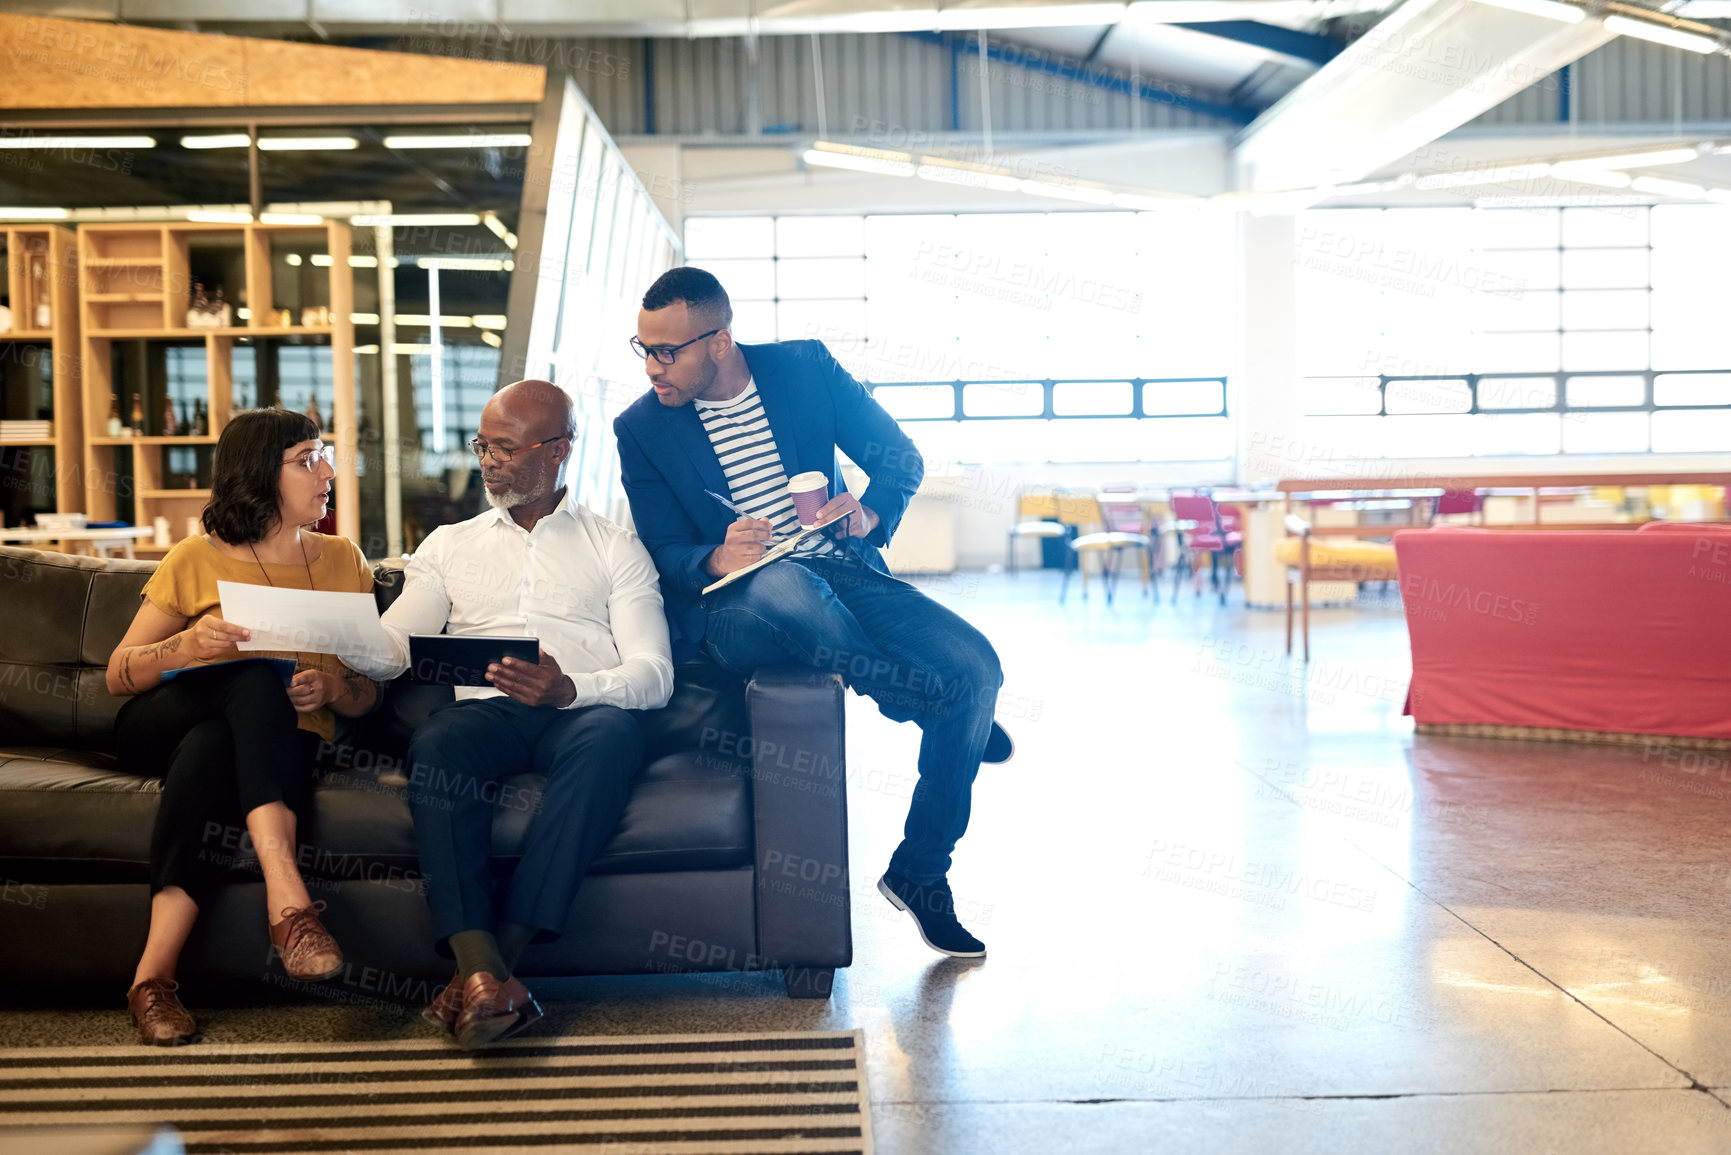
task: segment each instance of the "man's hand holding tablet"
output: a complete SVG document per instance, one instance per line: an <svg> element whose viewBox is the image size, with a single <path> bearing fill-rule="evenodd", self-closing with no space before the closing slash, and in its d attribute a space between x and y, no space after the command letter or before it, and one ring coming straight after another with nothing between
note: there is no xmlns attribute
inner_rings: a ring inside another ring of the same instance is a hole
<svg viewBox="0 0 1731 1155"><path fill-rule="evenodd" d="M538 664L512 657L503 657L500 662L488 665L486 676L488 681L513 699L531 707L550 706L561 709L571 705L576 696L576 689L571 679L563 673L555 659L545 651L540 650Z"/></svg>

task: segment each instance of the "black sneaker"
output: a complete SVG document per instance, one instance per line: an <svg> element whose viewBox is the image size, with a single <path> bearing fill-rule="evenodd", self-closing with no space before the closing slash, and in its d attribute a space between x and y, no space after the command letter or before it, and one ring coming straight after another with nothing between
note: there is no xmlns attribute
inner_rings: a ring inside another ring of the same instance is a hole
<svg viewBox="0 0 1731 1155"><path fill-rule="evenodd" d="M953 896L946 879L928 884L918 884L887 871L876 886L879 892L897 908L910 914L914 919L924 942L936 951L956 958L980 958L986 955L985 945L962 927L955 917Z"/></svg>
<svg viewBox="0 0 1731 1155"><path fill-rule="evenodd" d="M1007 732L998 722L993 721L986 748L982 758L982 763L997 764L1008 761L1014 754L1014 744Z"/></svg>

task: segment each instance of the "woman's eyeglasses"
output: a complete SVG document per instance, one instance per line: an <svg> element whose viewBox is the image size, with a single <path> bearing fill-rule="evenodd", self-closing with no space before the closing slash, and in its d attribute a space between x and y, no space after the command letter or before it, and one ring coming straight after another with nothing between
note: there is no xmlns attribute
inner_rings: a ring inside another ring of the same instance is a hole
<svg viewBox="0 0 1731 1155"><path fill-rule="evenodd" d="M335 467L335 450L333 445L325 444L284 460L285 465L298 465L310 472L316 472L320 462Z"/></svg>

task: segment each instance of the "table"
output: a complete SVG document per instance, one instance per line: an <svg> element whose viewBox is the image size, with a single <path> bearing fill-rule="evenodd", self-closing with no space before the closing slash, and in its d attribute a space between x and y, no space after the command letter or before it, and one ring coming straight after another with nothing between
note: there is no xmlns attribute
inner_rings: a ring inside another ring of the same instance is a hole
<svg viewBox="0 0 1731 1155"><path fill-rule="evenodd" d="M119 527L89 527L82 529L50 529L32 528L0 529L0 542L16 544L61 543L69 547L67 552L88 553L93 556L106 557L109 549L120 548L126 558L134 558L134 543L155 536L155 530L150 527L123 526Z"/></svg>

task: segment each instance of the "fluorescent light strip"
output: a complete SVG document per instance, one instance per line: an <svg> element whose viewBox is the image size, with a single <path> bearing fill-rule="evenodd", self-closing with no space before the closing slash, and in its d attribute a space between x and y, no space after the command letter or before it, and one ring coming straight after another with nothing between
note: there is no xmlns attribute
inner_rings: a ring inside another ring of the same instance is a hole
<svg viewBox="0 0 1731 1155"><path fill-rule="evenodd" d="M186 215L186 219L193 223L247 224L252 222L251 214L247 212L217 211L210 210L191 210Z"/></svg>
<svg viewBox="0 0 1731 1155"><path fill-rule="evenodd" d="M1571 24L1580 23L1587 15L1584 9L1571 4L1561 3L1556 0L1478 0L1479 3Z"/></svg>
<svg viewBox="0 0 1731 1155"><path fill-rule="evenodd" d="M486 329L504 329L508 323L505 315L474 315L473 320L475 326Z"/></svg>
<svg viewBox="0 0 1731 1155"><path fill-rule="evenodd" d="M1570 182L1589 184L1609 188L1627 188L1632 183L1632 179L1628 174L1613 170L1598 169L1583 162L1562 163L1552 166L1552 175L1557 179Z"/></svg>
<svg viewBox="0 0 1731 1155"><path fill-rule="evenodd" d="M69 211L63 208L16 206L0 206L0 219L38 221L62 220L69 219Z"/></svg>
<svg viewBox="0 0 1731 1155"><path fill-rule="evenodd" d="M360 325L376 325L380 323L381 319L379 314L375 313L351 313L350 320L351 324Z"/></svg>
<svg viewBox="0 0 1731 1155"><path fill-rule="evenodd" d="M1114 195L1109 189L1080 185L1065 185L1029 179L1021 182L1020 190L1028 195L1102 205L1111 205Z"/></svg>
<svg viewBox="0 0 1731 1155"><path fill-rule="evenodd" d="M1617 169L1681 164L1697 159L1700 154L1699 149L1692 147L1681 147L1599 157L1585 157L1558 162L1559 165L1581 165L1604 169Z"/></svg>
<svg viewBox="0 0 1731 1155"><path fill-rule="evenodd" d="M351 217L351 223L358 227L390 226L394 227L415 226L449 226L454 227L478 225L482 219L479 213L392 213L388 214L362 214Z"/></svg>
<svg viewBox="0 0 1731 1155"><path fill-rule="evenodd" d="M1327 187L1329 197L1372 195L1391 191L1404 187L1411 183L1409 179L1398 178L1389 180L1360 182Z"/></svg>
<svg viewBox="0 0 1731 1155"><path fill-rule="evenodd" d="M483 330L480 335L483 342L495 348L502 348L502 340L495 332L488 330Z"/></svg>
<svg viewBox="0 0 1731 1155"><path fill-rule="evenodd" d="M483 216L482 223L499 238L509 248L513 250L517 249L518 241L517 236L507 228L496 214L488 213Z"/></svg>
<svg viewBox="0 0 1731 1155"><path fill-rule="evenodd" d="M466 258L444 257L424 257L416 259L417 268L424 269L483 271L511 271L514 267L514 262L508 258Z"/></svg>
<svg viewBox="0 0 1731 1155"><path fill-rule="evenodd" d="M198 150L247 147L250 138L244 133L190 135L181 137L179 143L183 148Z"/></svg>
<svg viewBox="0 0 1731 1155"><path fill-rule="evenodd" d="M958 186L1008 192L1019 191L1022 180L1006 173L931 163L930 158L925 158L914 173L919 179Z"/></svg>
<svg viewBox="0 0 1731 1155"><path fill-rule="evenodd" d="M396 324L412 327L431 327L433 317L429 314L398 314L395 318ZM470 316L440 315L440 328L468 328L475 327Z"/></svg>
<svg viewBox="0 0 1731 1155"><path fill-rule="evenodd" d="M1649 197L1605 193L1595 194L1532 196L1494 196L1478 198L1474 202L1475 207L1490 208L1606 207L1624 205L1639 205L1651 203Z"/></svg>
<svg viewBox="0 0 1731 1155"><path fill-rule="evenodd" d="M384 137L384 145L389 148L407 150L461 148L499 148L528 147L532 142L532 135L524 133L507 134L450 134L430 135L424 134L392 135Z"/></svg>
<svg viewBox="0 0 1731 1155"><path fill-rule="evenodd" d="M1414 183L1415 188L1422 191L1506 183L1513 181L1542 177L1550 171L1551 165L1538 163L1423 175L1419 176Z"/></svg>
<svg viewBox="0 0 1731 1155"><path fill-rule="evenodd" d="M85 148L154 148L157 140L148 136L44 136L26 137L0 136L0 149L62 149Z"/></svg>
<svg viewBox="0 0 1731 1155"><path fill-rule="evenodd" d="M348 151L357 148L359 142L355 137L260 137L259 145L260 151Z"/></svg>
<svg viewBox="0 0 1731 1155"><path fill-rule="evenodd" d="M259 218L260 223L271 225L305 225L314 226L324 224L326 219L316 214L285 213L279 212L262 212Z"/></svg>
<svg viewBox="0 0 1731 1155"><path fill-rule="evenodd" d="M276 137L264 136L259 138L260 151L349 151L358 147L358 139L346 136L324 137ZM192 135L180 137L180 143L183 148L198 150L244 148L248 146L249 138L243 132L222 134Z"/></svg>
<svg viewBox="0 0 1731 1155"><path fill-rule="evenodd" d="M1180 204L1187 204L1192 202L1161 198L1140 194L1119 192L1112 195L1111 204L1117 208L1139 211L1162 211Z"/></svg>
<svg viewBox="0 0 1731 1155"><path fill-rule="evenodd" d="M913 177L916 172L916 166L908 154L887 153L880 155L871 155L864 152L843 152L819 148L805 150L802 158L809 165L847 170L896 177Z"/></svg>
<svg viewBox="0 0 1731 1155"><path fill-rule="evenodd" d="M1658 44L1706 55L1719 50L1721 46L1720 38L1671 27L1648 20L1619 15L1609 15L1602 20L1607 31Z"/></svg>

